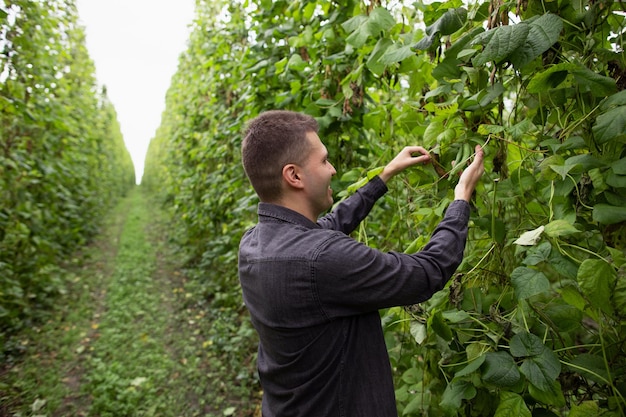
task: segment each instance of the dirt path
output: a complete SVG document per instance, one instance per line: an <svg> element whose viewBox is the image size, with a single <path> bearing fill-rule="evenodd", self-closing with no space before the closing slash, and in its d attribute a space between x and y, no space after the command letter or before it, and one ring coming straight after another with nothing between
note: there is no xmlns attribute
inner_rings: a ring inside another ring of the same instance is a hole
<svg viewBox="0 0 626 417"><path fill-rule="evenodd" d="M216 346L215 340L228 340L250 330L240 318L240 311L213 311L197 280L189 280L181 267L181 256L166 239L164 215L137 189L116 207L104 224L101 234L59 272L68 283L66 292L58 296L58 309L52 312L48 321L34 326L15 338L22 352L13 364L8 364L0 377L0 416L129 416L253 416L258 414L258 389L251 379L249 354L232 357L239 351Z"/></svg>

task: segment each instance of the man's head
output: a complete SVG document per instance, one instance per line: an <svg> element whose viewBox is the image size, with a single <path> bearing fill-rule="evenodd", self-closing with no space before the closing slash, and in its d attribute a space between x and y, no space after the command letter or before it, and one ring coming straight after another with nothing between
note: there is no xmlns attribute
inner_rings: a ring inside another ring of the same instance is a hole
<svg viewBox="0 0 626 417"><path fill-rule="evenodd" d="M309 115L288 111L274 110L262 113L250 122L245 132L242 147L242 158L245 172L261 201L268 202L276 202L281 198L283 189L283 168L289 164L303 165L308 158L311 148L311 143L306 134L313 133L317 134L319 128L315 119Z"/></svg>

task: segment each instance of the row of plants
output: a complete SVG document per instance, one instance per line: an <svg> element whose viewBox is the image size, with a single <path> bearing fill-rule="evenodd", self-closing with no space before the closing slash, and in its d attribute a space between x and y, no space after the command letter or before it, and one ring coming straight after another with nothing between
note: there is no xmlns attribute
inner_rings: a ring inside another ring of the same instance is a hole
<svg viewBox="0 0 626 417"><path fill-rule="evenodd" d="M277 108L308 112L319 120L321 136L339 173L333 183L337 201L353 192L405 145L419 143L432 150L433 166L408 172L394 184L354 237L383 250L419 250L453 197L455 176L450 167L465 164L475 143L485 147L487 171L475 195L465 260L447 287L425 304L390 309L381 313L396 382L398 406L402 415L457 416L539 416L626 415L626 61L623 50L626 15L620 2L565 0L412 2L303 0L295 1L250 0L229 3L198 1L194 29L171 84L161 125L149 147L142 184L160 196L174 218L175 237L185 252L190 270L213 307L228 311L235 328L248 326L237 281L237 247L242 233L256 222L256 198L242 171L239 151L245 123L261 111ZM246 381L254 377L249 371L251 337L246 337L231 356L233 374Z"/></svg>
<svg viewBox="0 0 626 417"><path fill-rule="evenodd" d="M124 143L114 108L95 80L94 65L87 52L84 30L78 23L78 14L73 0L14 0L0 2L0 341L3 354L20 348L9 340L11 334L41 318L41 314L54 304L54 295L65 290L66 284L58 265L96 232L102 214L135 184L134 167Z"/></svg>

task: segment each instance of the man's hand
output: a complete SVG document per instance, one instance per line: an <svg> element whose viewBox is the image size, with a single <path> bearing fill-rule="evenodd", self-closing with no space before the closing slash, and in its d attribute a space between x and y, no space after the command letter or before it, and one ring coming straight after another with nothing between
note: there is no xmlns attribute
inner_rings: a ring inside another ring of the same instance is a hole
<svg viewBox="0 0 626 417"><path fill-rule="evenodd" d="M397 156L385 166L383 170L378 176L386 183L394 176L409 167L418 164L427 164L431 158L429 152L421 146L407 146L399 152Z"/></svg>
<svg viewBox="0 0 626 417"><path fill-rule="evenodd" d="M484 165L483 161L484 157L484 153L483 149L479 144L475 148L475 153L473 162L466 168L462 172L458 183L455 188L455 199L459 199L469 201L477 184L484 172Z"/></svg>

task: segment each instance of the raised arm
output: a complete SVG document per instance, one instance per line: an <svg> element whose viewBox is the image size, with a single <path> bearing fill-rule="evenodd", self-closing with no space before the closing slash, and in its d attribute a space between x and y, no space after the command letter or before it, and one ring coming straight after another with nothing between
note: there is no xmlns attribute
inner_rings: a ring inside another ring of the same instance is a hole
<svg viewBox="0 0 626 417"><path fill-rule="evenodd" d="M337 205L333 212L321 218L317 222L321 227L340 231L347 234L351 233L368 214L376 201L387 191L386 184L393 176L412 166L419 164L427 164L430 160L430 155L422 146L408 146L403 149L387 164L379 175L380 182L375 178L347 199Z"/></svg>

